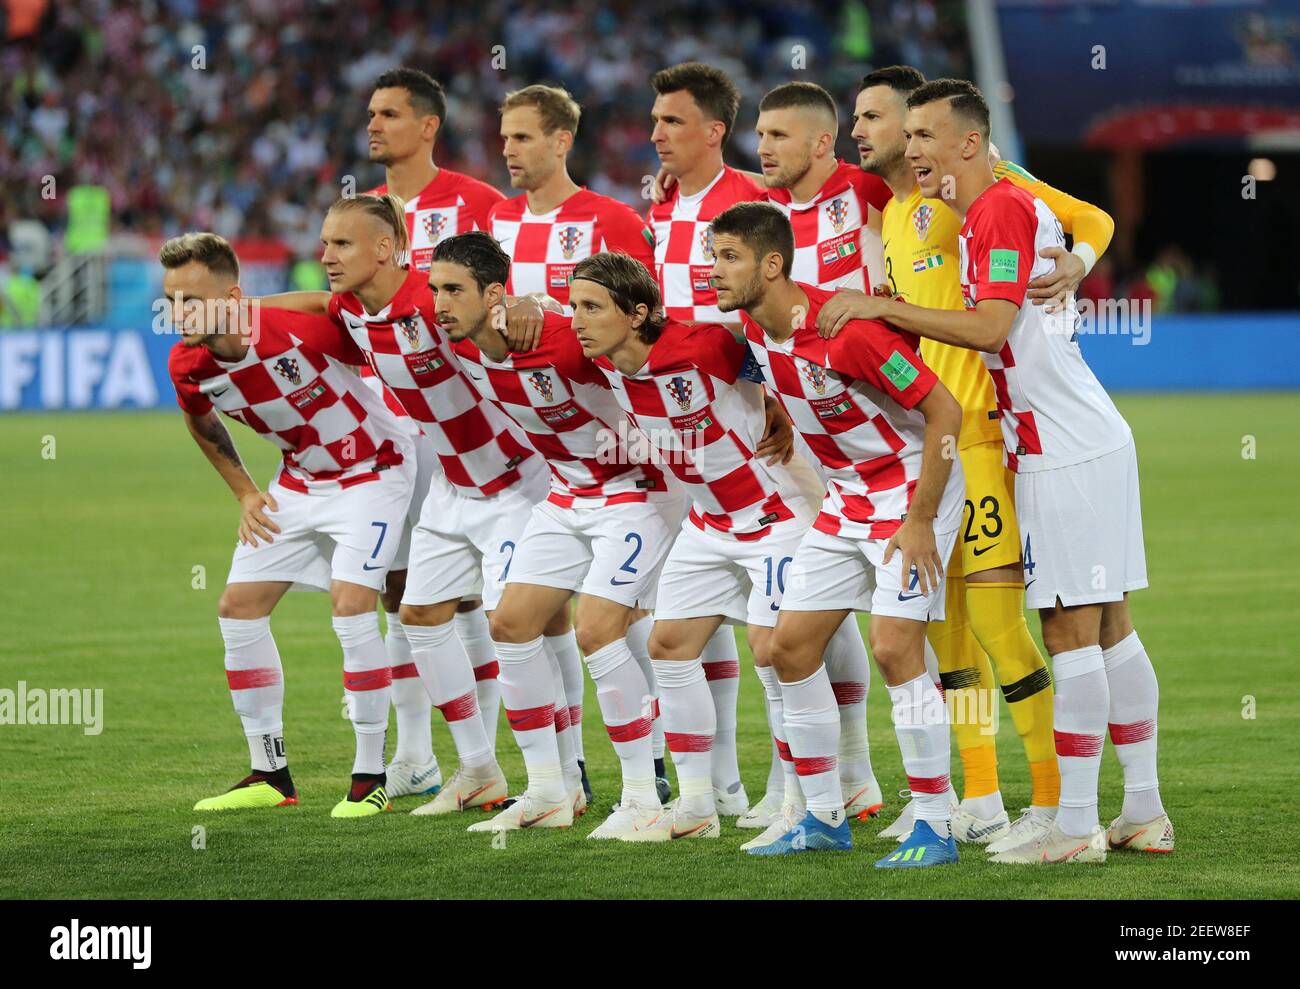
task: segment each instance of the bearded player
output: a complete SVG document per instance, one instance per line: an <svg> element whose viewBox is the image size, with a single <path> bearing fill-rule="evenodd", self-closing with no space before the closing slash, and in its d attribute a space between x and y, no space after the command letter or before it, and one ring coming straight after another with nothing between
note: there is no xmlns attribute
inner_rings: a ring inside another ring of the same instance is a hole
<svg viewBox="0 0 1300 989"><path fill-rule="evenodd" d="M190 434L241 503L240 539L218 609L228 684L249 745L253 771L226 793L197 802L196 811L285 806L299 802L286 760L283 726L283 672L269 617L284 594L294 587L330 591L334 629L343 651L345 699L357 740L351 790L332 810L332 817L368 817L388 809L383 753L388 716L390 671L375 611L377 594L394 553L413 490L414 462L410 436L374 393L351 371L319 349L336 332L321 318L261 306L254 314L241 301L236 253L225 240L208 232L169 239L159 253L174 322L184 337L170 355L169 369ZM243 465L218 410L252 428L284 452L275 482L261 492Z"/></svg>
<svg viewBox="0 0 1300 989"><path fill-rule="evenodd" d="M1108 848L1170 853L1174 831L1160 798L1156 768L1157 681L1150 661L1131 623L1127 593L1147 586L1136 456L1131 430L1082 358L1077 341L1077 312L1070 297L1055 314L1027 302L1028 280L1050 272L1050 257L1065 251L1061 226L1046 205L1009 181L995 179L989 159L987 106L977 88L961 80L941 80L918 87L908 98L906 155L924 196L937 196L946 175L951 177L947 206L962 219L958 253L966 310L953 312L876 298L874 315L930 339L979 351L994 381L1008 469L1014 471L1028 606L1038 609L1055 679L1054 733L1062 786L1054 821L992 856L998 863L1104 862ZM1098 771L1107 725L1125 776L1123 810L1106 832L1098 825Z"/></svg>

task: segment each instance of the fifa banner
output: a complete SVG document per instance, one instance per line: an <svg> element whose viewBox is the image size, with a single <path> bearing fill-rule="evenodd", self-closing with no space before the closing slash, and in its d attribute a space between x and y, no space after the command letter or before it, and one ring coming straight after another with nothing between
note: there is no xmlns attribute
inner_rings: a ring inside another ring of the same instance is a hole
<svg viewBox="0 0 1300 989"><path fill-rule="evenodd" d="M1076 337L1088 361L1105 387L1121 391L1300 390L1300 313L1203 316L1158 315L1142 320L1098 322L1096 332L1083 322ZM109 329L95 328L0 332L0 412L176 408L167 367L169 353L180 337L157 321L142 328ZM1237 341L1234 352L1252 356L1249 360L1220 360L1225 340ZM1267 353L1267 360L1253 359Z"/></svg>
<svg viewBox="0 0 1300 989"><path fill-rule="evenodd" d="M1013 53L1006 66L1016 120L1023 140L1029 143L1154 149L1187 143L1237 141L1270 142L1300 129L1300 0L996 0L1003 52Z"/></svg>

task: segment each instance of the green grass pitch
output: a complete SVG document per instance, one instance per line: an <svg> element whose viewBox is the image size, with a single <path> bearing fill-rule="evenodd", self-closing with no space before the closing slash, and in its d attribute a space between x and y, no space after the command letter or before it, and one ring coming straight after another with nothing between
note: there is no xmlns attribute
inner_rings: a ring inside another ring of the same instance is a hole
<svg viewBox="0 0 1300 989"><path fill-rule="evenodd" d="M353 733L340 715L341 662L324 595L290 595L272 620L286 672L288 749L303 805L291 810L203 815L190 810L196 800L223 790L246 772L246 747L225 686L215 612L234 542L236 506L173 414L6 416L0 422L4 526L0 686L103 688L103 733L87 737L81 727L0 725L3 788L0 803L0 897L177 898L347 897L1210 898L1296 897L1294 741L1300 698L1294 666L1300 581L1296 486L1300 479L1300 396L1123 397L1138 440L1151 588L1133 598L1134 617L1161 676L1160 767L1163 796L1178 829L1174 856L1113 855L1106 867L1013 868L990 865L970 846L957 866L899 873L878 873L870 864L890 847L873 836L882 824L854 825L855 851L766 861L737 853L749 833L727 826L720 841L637 847L584 840L617 792L616 765L589 685L584 739L598 804L572 831L511 835L503 848L463 830L478 814L430 819L395 813L360 821L332 821L328 809L345 793ZM739 740L744 779L752 798L762 793L770 751L759 687L746 659L741 682ZM869 716L874 764L888 801L882 822L893 818L903 777L880 678L873 673ZM1028 800L1028 776L1019 742L1004 708L998 741L1004 794L1011 812ZM259 482L271 477L275 454L240 428L235 437ZM1102 771L1102 821L1118 812L1122 782L1109 745ZM504 727L498 747L511 784L523 784L522 762ZM435 747L446 771L456 764L449 736L435 715ZM195 825L206 827L205 848L195 848ZM193 588L198 565L206 569L206 588Z"/></svg>

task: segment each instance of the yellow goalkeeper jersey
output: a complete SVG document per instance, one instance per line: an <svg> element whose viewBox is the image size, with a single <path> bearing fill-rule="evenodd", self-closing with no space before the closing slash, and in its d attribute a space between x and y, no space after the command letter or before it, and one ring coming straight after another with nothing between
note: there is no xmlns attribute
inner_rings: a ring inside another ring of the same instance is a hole
<svg viewBox="0 0 1300 989"><path fill-rule="evenodd" d="M957 246L961 222L955 213L939 200L923 199L917 186L904 202L891 196L883 211L882 228L886 275L892 292L912 304L935 309L963 309ZM998 443L1002 441L992 382L979 352L923 339L921 343L921 356L954 395L963 408L963 422L959 442L960 449L983 442ZM1045 202L1077 242L1089 242L1099 258L1108 246L1114 225L1105 211L1053 189L1013 163L1002 160L994 167L995 178L1010 180Z"/></svg>

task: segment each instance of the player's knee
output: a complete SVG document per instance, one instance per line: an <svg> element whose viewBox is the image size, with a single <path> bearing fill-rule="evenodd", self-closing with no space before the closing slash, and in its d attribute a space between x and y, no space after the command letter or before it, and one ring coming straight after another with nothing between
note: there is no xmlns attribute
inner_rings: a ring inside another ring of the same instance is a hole
<svg viewBox="0 0 1300 989"><path fill-rule="evenodd" d="M226 587L218 603L218 617L225 619L250 620L263 617L270 612L258 597L244 589L244 585L233 584Z"/></svg>
<svg viewBox="0 0 1300 989"><path fill-rule="evenodd" d="M405 591L407 570L390 571L386 578L385 586L381 594L382 603L385 611L389 613L398 611Z"/></svg>
<svg viewBox="0 0 1300 989"><path fill-rule="evenodd" d="M558 636L566 634L571 627L571 624L568 606L562 608L554 614L546 624L544 628L544 634L548 636Z"/></svg>
<svg viewBox="0 0 1300 989"><path fill-rule="evenodd" d="M918 651L914 643L884 622L872 621L870 629L870 649L878 667L887 681L896 682L904 677L908 670L909 665L919 664L923 670L924 664L923 644Z"/></svg>
<svg viewBox="0 0 1300 989"><path fill-rule="evenodd" d="M652 660L686 660L696 658L688 655L682 638L669 632L661 631L660 626L656 625L652 631L647 643L647 650Z"/></svg>
<svg viewBox="0 0 1300 989"><path fill-rule="evenodd" d="M402 604L399 609L399 620L405 625L438 626L451 621L456 611L454 604L450 603L427 605L414 605Z"/></svg>
<svg viewBox="0 0 1300 989"><path fill-rule="evenodd" d="M336 585L331 592L332 611L335 617L349 617L374 611L377 591L357 585Z"/></svg>
<svg viewBox="0 0 1300 989"><path fill-rule="evenodd" d="M624 622L620 619L616 622L580 616L574 627L577 644L584 655L589 655L603 648L622 636Z"/></svg>
<svg viewBox="0 0 1300 989"><path fill-rule="evenodd" d="M522 643L529 642L538 637L542 630L535 618L518 609L506 606L496 608L489 617L489 634L493 641L503 643Z"/></svg>
<svg viewBox="0 0 1300 989"><path fill-rule="evenodd" d="M784 683L804 679L815 671L816 665L807 649L794 637L778 628L766 640L764 651L767 664L776 670L779 679Z"/></svg>

